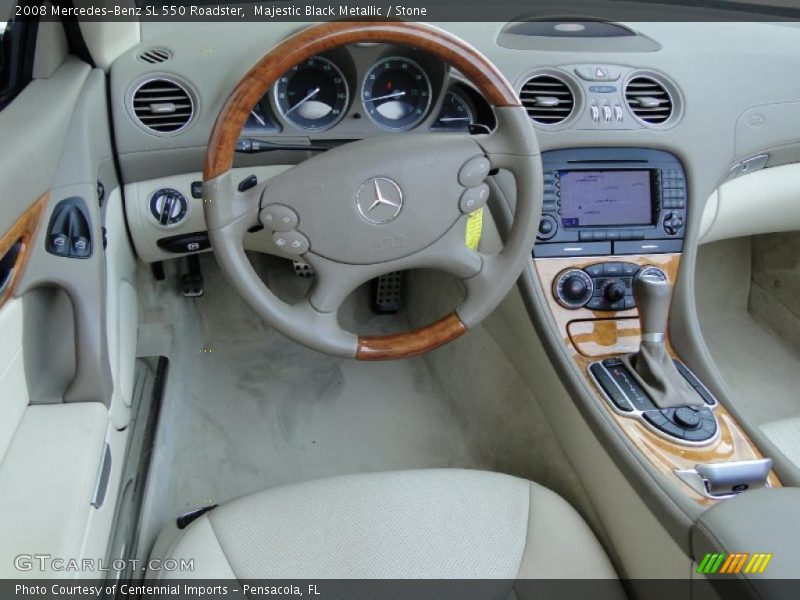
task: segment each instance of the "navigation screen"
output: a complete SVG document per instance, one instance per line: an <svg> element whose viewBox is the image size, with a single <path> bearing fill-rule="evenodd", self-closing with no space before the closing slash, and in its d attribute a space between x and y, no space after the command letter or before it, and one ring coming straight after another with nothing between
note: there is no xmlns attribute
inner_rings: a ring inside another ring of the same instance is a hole
<svg viewBox="0 0 800 600"><path fill-rule="evenodd" d="M638 225L648 225L653 223L653 205L651 195L650 170L610 170L608 171L563 171L559 172L562 223L566 228Z"/></svg>

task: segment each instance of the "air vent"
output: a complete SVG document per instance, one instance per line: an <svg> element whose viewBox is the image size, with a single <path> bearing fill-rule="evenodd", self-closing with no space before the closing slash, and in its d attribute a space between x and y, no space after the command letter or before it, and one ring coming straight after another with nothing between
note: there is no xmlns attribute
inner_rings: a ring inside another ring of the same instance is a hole
<svg viewBox="0 0 800 600"><path fill-rule="evenodd" d="M152 48L140 53L137 57L137 59L148 64L155 64L162 63L170 59L172 55L169 50L162 48Z"/></svg>
<svg viewBox="0 0 800 600"><path fill-rule="evenodd" d="M137 119L146 129L159 133L172 133L183 129L190 121L193 115L193 104L188 91L181 85L171 80L160 78L147 81L139 86L134 93L132 99L133 111Z"/></svg>
<svg viewBox="0 0 800 600"><path fill-rule="evenodd" d="M538 75L529 79L522 87L520 93L520 99L532 120L543 125L555 125L563 122L570 117L575 107L575 98L573 92L564 80L551 75Z"/></svg>
<svg viewBox="0 0 800 600"><path fill-rule="evenodd" d="M632 112L643 122L656 125L665 123L673 114L673 102L670 94L662 83L652 77L642 76L636 76L627 83L625 90L626 101Z"/></svg>

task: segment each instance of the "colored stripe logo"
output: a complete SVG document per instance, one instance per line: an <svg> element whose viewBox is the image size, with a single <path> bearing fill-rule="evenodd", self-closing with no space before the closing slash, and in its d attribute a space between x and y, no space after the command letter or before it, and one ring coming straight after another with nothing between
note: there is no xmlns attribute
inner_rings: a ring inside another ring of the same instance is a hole
<svg viewBox="0 0 800 600"><path fill-rule="evenodd" d="M736 574L741 573L750 574L763 573L773 557L773 553L734 553L730 554L724 553L707 553L697 568L697 573L710 574Z"/></svg>

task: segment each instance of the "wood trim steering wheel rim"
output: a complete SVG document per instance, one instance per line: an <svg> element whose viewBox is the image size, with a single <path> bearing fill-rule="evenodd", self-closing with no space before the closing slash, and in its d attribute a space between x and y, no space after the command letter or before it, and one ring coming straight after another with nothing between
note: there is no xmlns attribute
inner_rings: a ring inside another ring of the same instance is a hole
<svg viewBox="0 0 800 600"><path fill-rule="evenodd" d="M232 168L236 142L252 108L279 78L294 66L313 56L347 44L368 42L379 43L394 43L424 50L453 66L472 82L493 107L520 107L521 103L509 82L488 59L460 39L440 29L423 23L368 21L355 22L337 21L310 26L289 37L264 55L242 78L228 97L216 121L209 140L204 165L204 181L207 182L226 173ZM355 358L360 360L386 360L410 357L435 349L463 335L468 329L455 311L443 318L424 327L400 334L380 336L358 336Z"/></svg>

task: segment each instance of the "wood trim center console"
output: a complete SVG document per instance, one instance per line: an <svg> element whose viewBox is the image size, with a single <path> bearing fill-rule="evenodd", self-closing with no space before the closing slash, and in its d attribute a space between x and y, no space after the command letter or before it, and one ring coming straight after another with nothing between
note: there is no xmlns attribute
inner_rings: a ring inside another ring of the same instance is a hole
<svg viewBox="0 0 800 600"><path fill-rule="evenodd" d="M671 284L675 285L681 258L679 253L650 255L560 258L534 258L534 264L547 298L549 307L565 348L583 374L588 384L594 392L598 403L606 409L617 424L657 469L673 480L678 487L699 504L711 505L719 501L703 495L685 483L675 474L676 470L694 469L696 464L760 459L764 457L725 407L718 403L714 409L720 433L708 444L691 446L677 443L653 432L640 421L620 414L612 409L604 394L589 373L588 367L596 361L633 352L638 349L640 341L638 310L633 308L613 312L593 310L586 308L569 309L559 304L552 291L559 275L566 269L580 269L601 263L620 262L659 266L666 274ZM781 484L773 470L768 477L769 485L780 488ZM667 349L674 358L679 358L667 339Z"/></svg>

